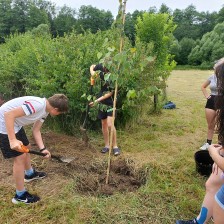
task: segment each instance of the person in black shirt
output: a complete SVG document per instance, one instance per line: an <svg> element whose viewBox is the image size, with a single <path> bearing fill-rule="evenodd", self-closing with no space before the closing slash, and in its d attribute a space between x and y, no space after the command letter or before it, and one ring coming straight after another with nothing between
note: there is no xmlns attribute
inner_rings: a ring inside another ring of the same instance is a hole
<svg viewBox="0 0 224 224"><path fill-rule="evenodd" d="M94 75L96 71L100 71L99 76L100 76L101 84L101 89L99 94L95 102L92 102L88 105L93 106L97 103L101 104L106 105L106 110L99 109L98 114L98 118L101 119L103 138L104 136L104 141L105 145L103 149L100 151L103 153L107 153L109 150L110 143L109 142L109 134L112 126L113 112L113 101L114 91L104 79L104 75L109 72L107 68L105 68L102 64L98 64L96 65L92 65L90 66L90 70L91 76L95 76ZM116 133L116 129L114 125L113 134L113 140L112 144L113 148L113 153L114 155L118 155L120 154L120 150L117 145Z"/></svg>

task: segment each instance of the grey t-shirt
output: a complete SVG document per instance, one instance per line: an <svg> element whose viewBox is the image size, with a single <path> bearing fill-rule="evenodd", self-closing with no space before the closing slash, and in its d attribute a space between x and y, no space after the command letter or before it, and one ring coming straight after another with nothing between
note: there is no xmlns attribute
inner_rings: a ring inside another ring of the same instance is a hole
<svg viewBox="0 0 224 224"><path fill-rule="evenodd" d="M217 78L215 74L211 74L213 75L209 76L208 80L210 84L209 83L210 92L211 90L211 95L217 95L218 94L217 87Z"/></svg>

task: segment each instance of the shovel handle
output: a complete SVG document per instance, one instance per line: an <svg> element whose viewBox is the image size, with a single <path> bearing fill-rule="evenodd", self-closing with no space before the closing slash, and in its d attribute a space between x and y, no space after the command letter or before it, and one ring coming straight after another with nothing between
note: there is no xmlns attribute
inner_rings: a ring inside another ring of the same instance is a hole
<svg viewBox="0 0 224 224"><path fill-rule="evenodd" d="M29 150L29 153L32 154L43 156L43 157L47 155L48 154L44 153L32 150Z"/></svg>
<svg viewBox="0 0 224 224"><path fill-rule="evenodd" d="M29 150L29 153L32 154L43 156L43 157L47 155L48 154L40 152L33 150ZM51 158L53 158L59 161L61 161L61 158L59 156L53 155L51 153Z"/></svg>
<svg viewBox="0 0 224 224"><path fill-rule="evenodd" d="M37 151L33 150L29 150L26 146L22 145L21 148L21 150L19 151L26 153L35 154L36 155L43 156L43 157L47 155L48 154ZM61 158L60 157L55 155L51 155L51 158L53 158L59 161L61 161Z"/></svg>

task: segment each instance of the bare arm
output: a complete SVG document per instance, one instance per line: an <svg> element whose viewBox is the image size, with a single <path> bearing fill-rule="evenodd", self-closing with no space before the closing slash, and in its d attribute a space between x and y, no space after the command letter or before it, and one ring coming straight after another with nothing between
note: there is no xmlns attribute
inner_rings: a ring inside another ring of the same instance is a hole
<svg viewBox="0 0 224 224"><path fill-rule="evenodd" d="M96 65L94 65L94 64L90 66L90 72L91 76L94 76L95 72L94 69Z"/></svg>
<svg viewBox="0 0 224 224"><path fill-rule="evenodd" d="M113 94L113 92L109 92L107 93L95 100L95 103L98 103L112 96ZM90 102L89 105L92 106L94 105L94 102Z"/></svg>
<svg viewBox="0 0 224 224"><path fill-rule="evenodd" d="M6 125L6 128L8 135L10 146L11 149L15 149L16 150L21 149L22 142L16 139L16 137L14 127L15 119L19 117L25 116L25 112L23 111L22 107L17 107L19 108L16 108L4 113L4 117Z"/></svg>
<svg viewBox="0 0 224 224"><path fill-rule="evenodd" d="M209 149L209 153L213 160L222 171L224 171L224 157L220 156L224 154L222 146L218 145L214 145L216 144L209 146L208 151Z"/></svg>
<svg viewBox="0 0 224 224"><path fill-rule="evenodd" d="M44 123L39 120L34 123L32 131L34 139L39 148L39 149L43 149L45 148L42 137L41 132L42 131L40 131L43 124ZM42 151L43 153L48 154L44 157L46 158L50 158L51 155L50 152L46 149Z"/></svg>
<svg viewBox="0 0 224 224"><path fill-rule="evenodd" d="M210 95L207 91L206 87L207 88L209 86L210 82L207 80L202 84L201 89L206 99L208 99Z"/></svg>
<svg viewBox="0 0 224 224"><path fill-rule="evenodd" d="M42 122L38 120L38 121L35 122L33 126L32 133L35 141L39 148L42 149L44 148L44 145L42 137L41 132L40 130L43 124Z"/></svg>

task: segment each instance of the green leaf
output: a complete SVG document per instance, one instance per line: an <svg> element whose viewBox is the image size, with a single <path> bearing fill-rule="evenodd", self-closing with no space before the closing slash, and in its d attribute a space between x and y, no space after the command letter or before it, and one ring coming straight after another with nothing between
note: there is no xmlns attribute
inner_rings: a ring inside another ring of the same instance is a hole
<svg viewBox="0 0 224 224"><path fill-rule="evenodd" d="M102 56L103 54L100 52L98 52L97 55L98 61Z"/></svg>
<svg viewBox="0 0 224 224"><path fill-rule="evenodd" d="M127 94L127 98L132 99L136 97L137 95L135 90L129 90Z"/></svg>

